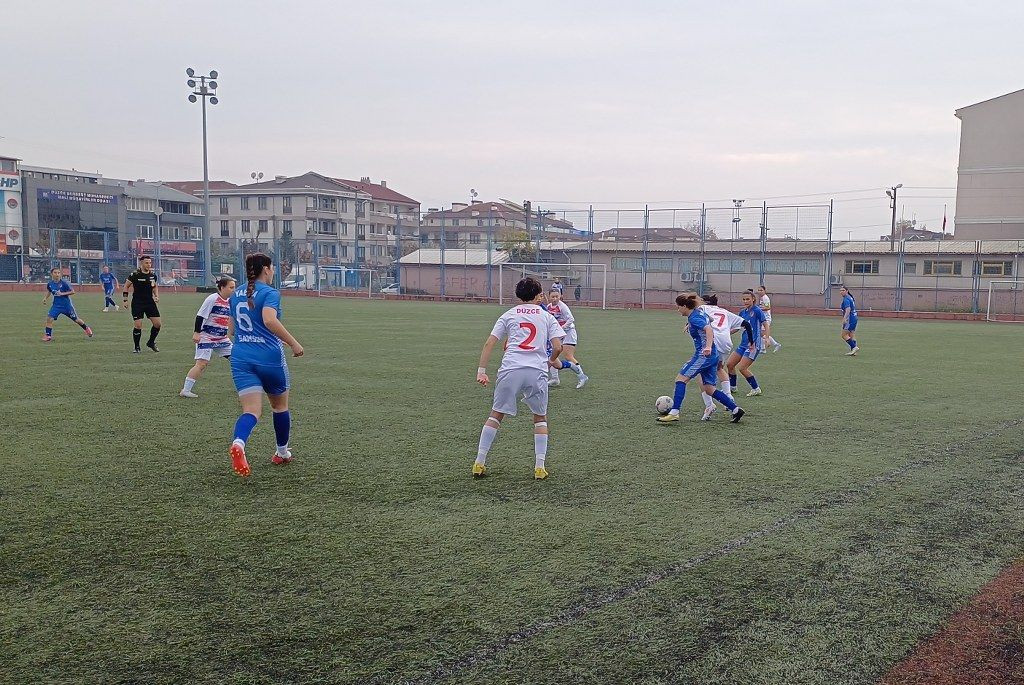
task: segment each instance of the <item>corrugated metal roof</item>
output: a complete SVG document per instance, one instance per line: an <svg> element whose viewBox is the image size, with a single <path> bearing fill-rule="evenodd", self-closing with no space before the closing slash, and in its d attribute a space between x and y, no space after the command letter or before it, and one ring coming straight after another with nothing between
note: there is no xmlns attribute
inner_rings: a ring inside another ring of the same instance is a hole
<svg viewBox="0 0 1024 685"><path fill-rule="evenodd" d="M488 264L488 249L460 249L454 248L445 250L443 263L447 266L483 266ZM442 261L442 251L438 249L420 249L402 257L400 263L406 265L415 265L419 264L432 265L440 265ZM493 250L490 256L490 263L494 265L510 261L508 254L503 251Z"/></svg>

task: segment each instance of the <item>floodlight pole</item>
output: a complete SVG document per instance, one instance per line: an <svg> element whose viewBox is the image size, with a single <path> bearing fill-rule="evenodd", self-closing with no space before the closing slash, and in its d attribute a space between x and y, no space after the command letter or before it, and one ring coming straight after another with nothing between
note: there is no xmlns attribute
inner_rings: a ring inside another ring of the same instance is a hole
<svg viewBox="0 0 1024 685"><path fill-rule="evenodd" d="M203 185L204 193L204 233L203 237L204 255L204 285L213 286L212 263L212 243L210 233L210 211L208 155L207 116L207 99L213 105L217 104L219 100L216 95L218 73L214 70L210 71L208 76L195 76L195 69L189 68L185 71L189 79L186 84L194 90L189 96L189 101L194 103L201 98L204 181Z"/></svg>
<svg viewBox="0 0 1024 685"><path fill-rule="evenodd" d="M894 247L896 226L896 220L897 198L898 189L902 187L902 184L897 184L886 191L887 196L891 199L891 221L890 244L890 251L894 251Z"/></svg>

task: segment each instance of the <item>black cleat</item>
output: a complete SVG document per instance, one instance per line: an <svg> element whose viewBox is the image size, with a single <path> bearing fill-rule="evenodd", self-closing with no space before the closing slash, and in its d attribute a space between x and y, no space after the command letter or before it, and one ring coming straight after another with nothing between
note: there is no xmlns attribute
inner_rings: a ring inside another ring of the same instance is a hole
<svg viewBox="0 0 1024 685"><path fill-rule="evenodd" d="M159 352L159 350L154 342L146 342L146 346L152 350L154 352Z"/></svg>
<svg viewBox="0 0 1024 685"><path fill-rule="evenodd" d="M738 423L745 413L743 409L738 406L732 414L731 422Z"/></svg>
<svg viewBox="0 0 1024 685"><path fill-rule="evenodd" d="M137 347L133 349L133 354L138 354L141 352L140 348Z"/></svg>

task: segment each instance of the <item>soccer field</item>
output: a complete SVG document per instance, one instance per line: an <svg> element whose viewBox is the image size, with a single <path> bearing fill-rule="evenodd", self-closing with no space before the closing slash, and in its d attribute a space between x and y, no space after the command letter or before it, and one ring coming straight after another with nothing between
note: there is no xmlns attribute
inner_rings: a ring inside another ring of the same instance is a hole
<svg viewBox="0 0 1024 685"><path fill-rule="evenodd" d="M711 423L699 423L702 404L692 384L678 425L656 425L653 405L694 349L676 312L578 310L579 357L592 381L576 392L571 371L551 393L549 479L535 483L529 415L506 419L489 459L489 478L470 478L480 427L490 408L490 391L474 384L479 349L500 311L497 306L286 298L284 320L308 355L291 361L294 464L271 467L273 432L268 411L250 441L251 478L235 477L226 452L238 407L227 364L214 359L191 401L176 396L192 358L191 325L203 295L164 295L160 354L131 355L130 316L101 312L101 295L76 295L76 307L97 332L91 341L66 319L55 324L55 341L40 343L44 313L41 293L0 295L4 367L0 414L5 433L0 473L0 682L419 683L873 683L997 572L1024 553L1020 327L862 318L859 357L845 358L837 319L777 316L773 330L785 348L754 363L764 396L738 399L748 415L736 426L721 411Z"/></svg>

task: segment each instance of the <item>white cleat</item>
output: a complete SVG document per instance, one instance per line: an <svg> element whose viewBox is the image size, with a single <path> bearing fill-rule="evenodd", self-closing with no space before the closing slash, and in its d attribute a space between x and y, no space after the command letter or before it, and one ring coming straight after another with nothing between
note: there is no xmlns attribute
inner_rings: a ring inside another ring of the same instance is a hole
<svg viewBox="0 0 1024 685"><path fill-rule="evenodd" d="M777 352L781 350L783 348L782 347L781 343L776 342L773 347L773 352Z"/></svg>
<svg viewBox="0 0 1024 685"><path fill-rule="evenodd" d="M556 378L552 379L549 379L548 384L549 387L553 387L561 385L560 384L560 379Z"/></svg>
<svg viewBox="0 0 1024 685"><path fill-rule="evenodd" d="M575 389L582 389L588 381L589 377L584 374L579 377L578 383Z"/></svg>
<svg viewBox="0 0 1024 685"><path fill-rule="evenodd" d="M846 353L846 356L856 356L858 351L859 351L859 346L855 346L850 352Z"/></svg>
<svg viewBox="0 0 1024 685"><path fill-rule="evenodd" d="M190 391L183 390L179 391L179 396L185 398L198 398L198 395Z"/></svg>
<svg viewBox="0 0 1024 685"><path fill-rule="evenodd" d="M753 389L746 394L746 397L752 397L759 396L763 393L760 387Z"/></svg>
<svg viewBox="0 0 1024 685"><path fill-rule="evenodd" d="M109 308L108 307L104 307L102 311L105 313L109 312Z"/></svg>
<svg viewBox="0 0 1024 685"><path fill-rule="evenodd" d="M705 409L701 421L710 421L712 417L716 410L717 409L713 406L709 407L705 407Z"/></svg>
<svg viewBox="0 0 1024 685"><path fill-rule="evenodd" d="M117 305L115 305L115 311L119 311L120 307Z"/></svg>

